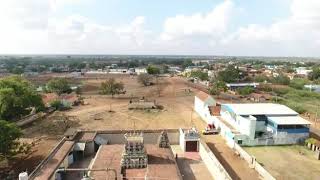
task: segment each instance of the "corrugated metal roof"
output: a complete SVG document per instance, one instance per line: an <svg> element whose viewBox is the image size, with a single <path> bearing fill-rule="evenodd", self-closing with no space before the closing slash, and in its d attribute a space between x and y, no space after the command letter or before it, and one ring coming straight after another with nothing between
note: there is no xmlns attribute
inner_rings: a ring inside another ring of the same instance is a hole
<svg viewBox="0 0 320 180"><path fill-rule="evenodd" d="M279 125L309 125L312 124L308 121L304 119L299 116L267 116L268 118L269 119L275 123Z"/></svg>
<svg viewBox="0 0 320 180"><path fill-rule="evenodd" d="M279 104L267 103L249 103L247 104L223 104L223 106L226 106L232 110L235 114L240 115L298 115L298 113L288 107L284 105Z"/></svg>

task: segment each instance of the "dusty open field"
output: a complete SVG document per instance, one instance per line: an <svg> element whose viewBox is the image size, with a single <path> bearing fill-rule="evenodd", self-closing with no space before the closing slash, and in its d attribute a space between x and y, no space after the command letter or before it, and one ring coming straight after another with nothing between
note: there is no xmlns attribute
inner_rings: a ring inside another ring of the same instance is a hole
<svg viewBox="0 0 320 180"><path fill-rule="evenodd" d="M156 85L145 87L137 83L136 77L130 77L121 77L117 79L125 84L126 94L115 96L114 98L97 94L99 85L103 80L99 79L88 80L84 83L86 87L90 86L91 87L88 91L84 92L84 101L88 103L88 105L78 106L64 113L68 116L73 116L78 119L79 127L77 128L94 130L119 129L152 129L175 128L180 128L191 127L192 121L196 118L192 109L194 94L198 91L193 89L191 93L183 91L186 86L183 81L177 78L160 78L161 86ZM143 97L153 101L164 108L160 110L128 110L128 104L131 99ZM89 95L86 94L96 92L95 94ZM109 112L110 108L112 112Z"/></svg>
<svg viewBox="0 0 320 180"><path fill-rule="evenodd" d="M296 145L297 146L280 146L258 147L252 147L244 148L248 153L256 157L257 161L263 165L274 177L280 180L301 180L299 179L314 180L319 179L320 175L320 161L315 159L314 152L307 149L305 147Z"/></svg>
<svg viewBox="0 0 320 180"><path fill-rule="evenodd" d="M193 109L194 95L200 90L188 86L183 78L175 77L164 77L159 79L160 85L156 85L145 87L138 83L136 77L119 75L119 76L112 75L116 80L124 83L126 91L125 95L118 95L113 98L109 96L99 94L99 85L108 77L86 78L82 79L84 101L88 104L74 107L70 110L62 112L56 112L47 118L35 123L31 126L24 129L25 137L30 138L40 137L61 138L64 132L67 128L71 128L91 130L133 129L154 129L177 128L189 128L194 126L201 130L206 126ZM206 140L209 146L216 147L219 154L229 172L235 172L233 177L237 178L250 179L249 177L256 177L254 172L252 172L246 168L246 164L234 157L230 149L226 149L222 141L216 142L214 138L207 138ZM155 100L157 104L164 108L157 110L128 110L128 104L131 99L143 97L151 101ZM48 153L52 147L48 148L44 148L38 152L44 155ZM40 160L31 162L37 164ZM45 141L38 142L45 145ZM53 146L57 142L51 142Z"/></svg>
<svg viewBox="0 0 320 180"><path fill-rule="evenodd" d="M23 129L25 139L29 141L33 141L37 139L37 145L32 148L33 153L24 158L24 163L17 164L21 159L11 160L11 164L8 168L0 169L1 173L6 177L8 172L12 169L12 173L16 177L19 172L26 169L30 172L44 159L62 136L67 128L86 129L93 130L124 129L152 129L175 128L184 128L191 127L193 122L198 120L195 112L192 111L194 96L197 90L192 88L191 92L185 92L184 88L187 88L183 80L176 78L159 78L160 85L145 87L137 83L136 77L119 75L115 77L117 81L121 81L125 84L126 94L113 97L99 95L99 86L107 77L91 78L84 78L81 83L84 85L83 92L83 96L88 104L75 107L68 111L54 113L47 118L38 121ZM150 100L156 100L156 103L164 107L162 110L128 110L127 106L131 98L140 98L144 97ZM109 112L111 106L112 112Z"/></svg>

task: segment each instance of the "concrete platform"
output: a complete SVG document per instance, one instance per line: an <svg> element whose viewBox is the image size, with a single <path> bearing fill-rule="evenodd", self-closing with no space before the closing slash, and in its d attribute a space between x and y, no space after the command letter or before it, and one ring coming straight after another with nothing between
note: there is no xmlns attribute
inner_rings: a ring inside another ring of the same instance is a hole
<svg viewBox="0 0 320 180"><path fill-rule="evenodd" d="M184 180L201 180L205 179L208 180L212 180L214 179L211 175L209 171L204 163L201 158L198 152L183 152L180 146L181 145L171 145L173 152L173 153L178 155L177 163Z"/></svg>
<svg viewBox="0 0 320 180"><path fill-rule="evenodd" d="M147 144L145 146L148 156L148 164L147 168L141 169L127 169L126 172L126 178L128 179L141 178L145 178L145 176L149 177L150 178L169 179L174 180L180 180L179 175L178 171L179 171L178 167L176 166L174 157L170 149L166 148L160 148L156 145Z"/></svg>

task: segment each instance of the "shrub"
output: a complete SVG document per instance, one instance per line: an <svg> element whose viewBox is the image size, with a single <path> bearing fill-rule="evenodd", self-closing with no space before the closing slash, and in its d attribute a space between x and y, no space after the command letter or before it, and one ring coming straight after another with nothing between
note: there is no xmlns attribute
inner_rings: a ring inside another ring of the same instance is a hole
<svg viewBox="0 0 320 180"><path fill-rule="evenodd" d="M280 74L279 76L273 78L271 81L276 84L287 85L291 84L290 83L290 81L289 77L285 76L287 75Z"/></svg>
<svg viewBox="0 0 320 180"><path fill-rule="evenodd" d="M244 95L248 95L254 92L254 88L247 86L246 87L240 88L237 89L237 92L241 95L246 96Z"/></svg>
<svg viewBox="0 0 320 180"><path fill-rule="evenodd" d="M292 109L300 114L302 114L306 112L307 111L303 106L293 103L287 103L284 105L286 105Z"/></svg>
<svg viewBox="0 0 320 180"><path fill-rule="evenodd" d="M190 77L198 78L203 81L206 80L208 80L209 79L208 74L208 73L200 71L192 71Z"/></svg>
<svg viewBox="0 0 320 180"><path fill-rule="evenodd" d="M276 94L280 95L284 95L288 93L290 90L290 88L274 88L273 90Z"/></svg>
<svg viewBox="0 0 320 180"><path fill-rule="evenodd" d="M292 80L291 79L289 86L293 88L301 90L303 89L305 84L307 84L307 80L305 79L300 78L296 78Z"/></svg>
<svg viewBox="0 0 320 180"><path fill-rule="evenodd" d="M305 144L311 143L309 144L314 144L318 141L317 140L313 138L309 138L305 140Z"/></svg>
<svg viewBox="0 0 320 180"><path fill-rule="evenodd" d="M263 75L258 75L254 77L254 80L257 82L262 82L269 81L269 78Z"/></svg>
<svg viewBox="0 0 320 180"><path fill-rule="evenodd" d="M64 110L67 110L71 108L70 102L69 104L67 101L63 101L57 100L52 102L51 101L50 106L55 108L57 110L62 110L60 111Z"/></svg>
<svg viewBox="0 0 320 180"><path fill-rule="evenodd" d="M153 78L153 76L149 74L140 74L139 76L138 74L137 81L145 86L147 86L151 85Z"/></svg>

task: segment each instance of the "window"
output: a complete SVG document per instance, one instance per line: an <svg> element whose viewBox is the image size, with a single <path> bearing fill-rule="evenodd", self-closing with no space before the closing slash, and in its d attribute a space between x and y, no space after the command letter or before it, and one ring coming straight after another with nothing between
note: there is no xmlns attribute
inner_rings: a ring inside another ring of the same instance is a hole
<svg viewBox="0 0 320 180"><path fill-rule="evenodd" d="M278 125L278 129L302 129L307 128L305 125Z"/></svg>
<svg viewBox="0 0 320 180"><path fill-rule="evenodd" d="M267 121L267 124L272 127L276 127L274 123L271 121Z"/></svg>

